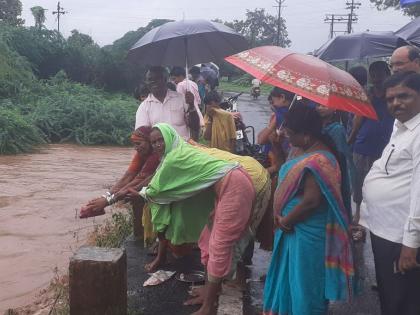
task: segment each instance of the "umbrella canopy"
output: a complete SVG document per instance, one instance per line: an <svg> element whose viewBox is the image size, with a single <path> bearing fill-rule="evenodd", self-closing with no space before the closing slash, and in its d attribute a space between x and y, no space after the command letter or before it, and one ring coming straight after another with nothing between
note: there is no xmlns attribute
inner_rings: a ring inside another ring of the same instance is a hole
<svg viewBox="0 0 420 315"><path fill-rule="evenodd" d="M321 59L330 62L335 61L358 60L373 57L379 57L390 56L396 48L408 44L403 39L397 36L392 32L364 32L360 33L349 34L338 36L328 41L315 52L315 55Z"/></svg>
<svg viewBox="0 0 420 315"><path fill-rule="evenodd" d="M245 38L223 24L204 20L181 20L183 21L170 22L166 23L159 27L153 29L144 35L129 51L128 58L144 65L181 66L185 66L187 62L192 65L199 63L221 60L225 57L248 48L248 44Z"/></svg>
<svg viewBox="0 0 420 315"><path fill-rule="evenodd" d="M312 56L295 53L288 50L275 46L264 46L248 50L226 58L226 60L264 82L284 89L300 95L320 104L336 109L354 113L357 115L365 116L370 118L377 119L377 115L368 98L364 90L356 80L348 73Z"/></svg>
<svg viewBox="0 0 420 315"><path fill-rule="evenodd" d="M412 44L418 46L420 46L420 17L414 19L397 31L396 30L395 35L400 37Z"/></svg>

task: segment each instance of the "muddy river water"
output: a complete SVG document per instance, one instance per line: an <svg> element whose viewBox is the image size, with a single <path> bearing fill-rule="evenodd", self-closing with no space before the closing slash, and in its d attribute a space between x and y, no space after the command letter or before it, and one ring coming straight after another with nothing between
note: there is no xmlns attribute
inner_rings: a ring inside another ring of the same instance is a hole
<svg viewBox="0 0 420 315"><path fill-rule="evenodd" d="M84 147L73 145L49 145L38 153L14 156L0 156L0 315L5 309L24 305L31 302L33 298L40 289L46 287L54 276L56 267L62 272L67 272L69 258L76 249L85 243L87 233L104 220L106 216L81 220L77 218L76 210L87 201L104 193L109 185L115 182L124 172L132 156L132 148L100 147ZM265 96L255 101L251 100L248 94L244 94L239 99L239 109L246 123L254 126L256 134L266 125L270 115L270 111Z"/></svg>
<svg viewBox="0 0 420 315"><path fill-rule="evenodd" d="M39 290L47 285L54 276L54 269L65 272L68 266L68 259L76 249L84 243L88 232L93 230L95 225L102 223L106 216L81 220L76 216L76 210L85 202L104 193L107 187L122 175L130 160L133 151L129 148L101 147L84 147L73 145L49 145L38 153L15 156L0 156L0 315L8 308L25 305L30 302Z"/></svg>

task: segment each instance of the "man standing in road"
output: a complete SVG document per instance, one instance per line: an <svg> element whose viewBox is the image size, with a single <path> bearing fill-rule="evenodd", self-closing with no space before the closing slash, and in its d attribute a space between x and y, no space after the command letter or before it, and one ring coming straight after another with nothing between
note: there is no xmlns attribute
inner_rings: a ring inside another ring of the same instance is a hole
<svg viewBox="0 0 420 315"><path fill-rule="evenodd" d="M197 132L200 128L200 122L198 114L194 104L194 97L192 93L186 93L185 97L177 92L172 91L167 88L168 74L165 68L158 66L150 68L146 75L146 84L150 92L149 96L141 103L137 111L135 128L142 126L152 126L158 123L168 123L187 141L191 136L191 132Z"/></svg>
<svg viewBox="0 0 420 315"><path fill-rule="evenodd" d="M204 121L203 116L200 110L199 106L202 100L201 100L197 84L193 81L186 78L186 72L184 68L180 67L173 67L170 73L171 78L172 82L176 84L176 91L181 94L187 96L187 94L191 94L194 99L194 105L200 120L200 127L204 127ZM198 142L199 134L195 133L190 136L196 141Z"/></svg>
<svg viewBox="0 0 420 315"><path fill-rule="evenodd" d="M392 76L384 83L386 98L389 111L396 120L391 138L380 159L375 161L365 180L363 188L362 222L370 230L382 315L420 315L420 266L419 262L420 234L420 86L420 74L412 72L402 72Z"/></svg>
<svg viewBox="0 0 420 315"><path fill-rule="evenodd" d="M397 73L413 71L413 72L420 73L420 50L413 46L404 46L396 49L393 53L390 60L390 66L393 73Z"/></svg>

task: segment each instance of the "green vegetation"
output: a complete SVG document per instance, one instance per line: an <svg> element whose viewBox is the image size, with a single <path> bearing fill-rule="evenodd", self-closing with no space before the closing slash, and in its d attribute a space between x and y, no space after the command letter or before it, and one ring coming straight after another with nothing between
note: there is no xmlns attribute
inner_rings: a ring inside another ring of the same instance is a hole
<svg viewBox="0 0 420 315"><path fill-rule="evenodd" d="M127 33L111 45L101 47L88 35L73 30L67 40L55 30L49 30L45 28L46 10L38 5L30 8L36 24L31 27L24 27L20 17L22 9L21 1L17 0L0 0L0 154L14 154L31 151L37 144L70 142L88 145L128 145L129 135L134 125L135 113L138 103L130 96L143 79L146 68L127 60L128 51L138 39L152 29L169 21L164 19L154 19L146 26ZM228 22L218 21L226 24L247 38L252 46L279 44L284 47L290 45L284 19L280 24L280 40L277 36L277 22L275 17L269 14L264 9L246 10L246 19ZM249 92L249 87L245 81L249 79L242 71L225 62L220 65L220 75L228 78L230 83L221 83L226 90ZM270 88L263 86L263 94Z"/></svg>
<svg viewBox="0 0 420 315"><path fill-rule="evenodd" d="M125 212L116 212L112 214L111 220L107 220L104 224L96 228L92 236L95 244L95 246L102 247L116 248L121 246L124 241L128 236L132 234L133 230L133 222L132 211L130 208L128 214Z"/></svg>
<svg viewBox="0 0 420 315"><path fill-rule="evenodd" d="M81 47L80 42L75 39L76 34L66 42L71 42L64 57L58 57L63 51L64 39L57 33L40 28L30 28L16 27L0 23L0 154L14 154L31 151L37 144L64 142L73 142L88 145L98 144L103 145L127 145L129 141L129 135L134 125L135 113L138 105L134 98L123 92L105 90L86 83L88 75L80 69L70 73L74 75L79 74L79 81L69 78L64 69L66 64L71 62L71 52L75 53L75 47ZM62 58L64 60L62 65L52 63Z"/></svg>
<svg viewBox="0 0 420 315"><path fill-rule="evenodd" d="M247 75L244 76L239 78L231 81L225 80L220 80L220 84L219 87L222 91L226 91L238 93L243 92L243 93L247 93L249 94L251 90L251 79L250 77L249 79ZM265 84L261 84L261 94L264 95L268 95L273 87L273 86Z"/></svg>
<svg viewBox="0 0 420 315"><path fill-rule="evenodd" d="M394 9L400 9L400 0L370 0L371 3L375 5L378 10L384 10L389 8ZM404 13L404 14L409 16L416 17L420 16L420 7L417 5L412 5L402 9Z"/></svg>

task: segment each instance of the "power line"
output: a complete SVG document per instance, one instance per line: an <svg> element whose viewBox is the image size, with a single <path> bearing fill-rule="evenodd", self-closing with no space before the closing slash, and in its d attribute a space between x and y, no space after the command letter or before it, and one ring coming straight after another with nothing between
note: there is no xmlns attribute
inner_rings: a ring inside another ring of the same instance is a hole
<svg viewBox="0 0 420 315"><path fill-rule="evenodd" d="M60 2L58 2L57 7L57 11L52 11L53 15L57 14L58 31L59 34L60 32L60 15L65 15L63 14L69 13L63 10L64 8L60 6Z"/></svg>
<svg viewBox="0 0 420 315"><path fill-rule="evenodd" d="M335 24L348 24L348 15L346 14L326 14L326 16L324 20L325 23L329 23L330 25L330 31L329 38L333 38L334 37L336 33L341 32L341 33L345 33L345 31L336 31L334 27Z"/></svg>
<svg viewBox="0 0 420 315"><path fill-rule="evenodd" d="M280 46L281 40L280 41L281 35L281 12L283 3L287 0L275 0L275 1L277 4L277 6L274 6L278 8L278 12L277 29L277 39L276 37L277 46Z"/></svg>
<svg viewBox="0 0 420 315"><path fill-rule="evenodd" d="M347 8L350 12L348 19L347 29L347 33L352 33L352 24L357 22L358 20L358 18L354 11L355 10L360 8L361 4L360 2L355 3L355 0L351 0L351 2L346 2Z"/></svg>

